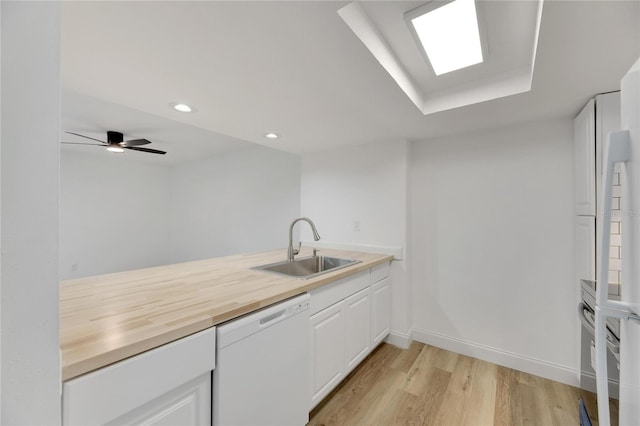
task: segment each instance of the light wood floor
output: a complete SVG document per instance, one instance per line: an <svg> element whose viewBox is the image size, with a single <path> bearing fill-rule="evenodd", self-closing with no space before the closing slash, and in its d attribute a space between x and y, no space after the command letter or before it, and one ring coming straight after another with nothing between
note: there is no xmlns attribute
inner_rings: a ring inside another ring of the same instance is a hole
<svg viewBox="0 0 640 426"><path fill-rule="evenodd" d="M583 398L594 425L597 424L596 396L592 393L570 386L423 344L414 342L409 349L403 350L387 344L382 344L357 368L311 413L309 425L449 425L453 426L474 425L579 425L578 414L578 399ZM612 424L617 424L617 401L611 401Z"/></svg>

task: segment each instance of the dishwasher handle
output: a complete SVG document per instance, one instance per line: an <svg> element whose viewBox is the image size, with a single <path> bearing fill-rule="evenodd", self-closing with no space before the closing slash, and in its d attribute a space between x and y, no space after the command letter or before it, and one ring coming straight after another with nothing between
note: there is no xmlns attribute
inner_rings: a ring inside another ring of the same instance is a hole
<svg viewBox="0 0 640 426"><path fill-rule="evenodd" d="M272 314L262 318L259 320L259 324L261 328L263 328L269 326L278 322L286 318L287 316L287 309L283 309L280 311Z"/></svg>

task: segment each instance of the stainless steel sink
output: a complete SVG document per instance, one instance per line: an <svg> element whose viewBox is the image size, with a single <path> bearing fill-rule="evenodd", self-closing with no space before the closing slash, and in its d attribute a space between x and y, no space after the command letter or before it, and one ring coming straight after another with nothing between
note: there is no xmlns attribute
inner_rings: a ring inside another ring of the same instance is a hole
<svg viewBox="0 0 640 426"><path fill-rule="evenodd" d="M285 261L254 267L250 269L274 273L304 279L311 278L326 273L341 269L354 264L363 262L359 260L345 259L323 256L312 256L298 259L290 262Z"/></svg>

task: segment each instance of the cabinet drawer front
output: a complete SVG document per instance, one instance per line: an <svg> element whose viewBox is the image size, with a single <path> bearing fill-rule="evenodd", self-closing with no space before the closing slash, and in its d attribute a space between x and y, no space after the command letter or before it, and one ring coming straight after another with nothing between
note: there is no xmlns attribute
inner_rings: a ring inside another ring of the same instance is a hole
<svg viewBox="0 0 640 426"><path fill-rule="evenodd" d="M104 424L128 413L159 397L193 379L213 370L215 365L215 327L206 330L82 376L64 383L63 388L63 425L81 425Z"/></svg>
<svg viewBox="0 0 640 426"><path fill-rule="evenodd" d="M344 278L310 291L311 301L310 316L324 309L369 286L370 271L368 270L351 276Z"/></svg>
<svg viewBox="0 0 640 426"><path fill-rule="evenodd" d="M386 262L382 264L375 266L371 269L370 283L373 284L381 280L390 276L390 262Z"/></svg>

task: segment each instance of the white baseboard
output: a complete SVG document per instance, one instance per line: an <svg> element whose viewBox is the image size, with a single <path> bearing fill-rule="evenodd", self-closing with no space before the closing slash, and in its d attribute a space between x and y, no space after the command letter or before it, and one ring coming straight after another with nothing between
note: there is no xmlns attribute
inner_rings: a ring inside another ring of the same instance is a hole
<svg viewBox="0 0 640 426"><path fill-rule="evenodd" d="M394 260L403 260L403 247L378 246L376 245L349 243L329 242L322 241L302 241L302 246L313 247L320 249L324 248L359 251L363 252L387 254L394 256Z"/></svg>
<svg viewBox="0 0 640 426"><path fill-rule="evenodd" d="M581 377L580 386L581 388L589 391L597 394L596 376L592 374L588 373L584 373ZM610 398L619 399L619 382L614 380L609 380L609 384L608 389Z"/></svg>
<svg viewBox="0 0 640 426"><path fill-rule="evenodd" d="M411 335L411 331L408 333L402 333L394 331L391 331L384 340L385 342L400 348L405 349L409 348L410 345L413 340Z"/></svg>
<svg viewBox="0 0 640 426"><path fill-rule="evenodd" d="M491 347L419 329L412 329L412 335L414 340L454 352L487 361L492 363L563 383L573 386L579 386L578 375L576 370L557 364L516 354Z"/></svg>

